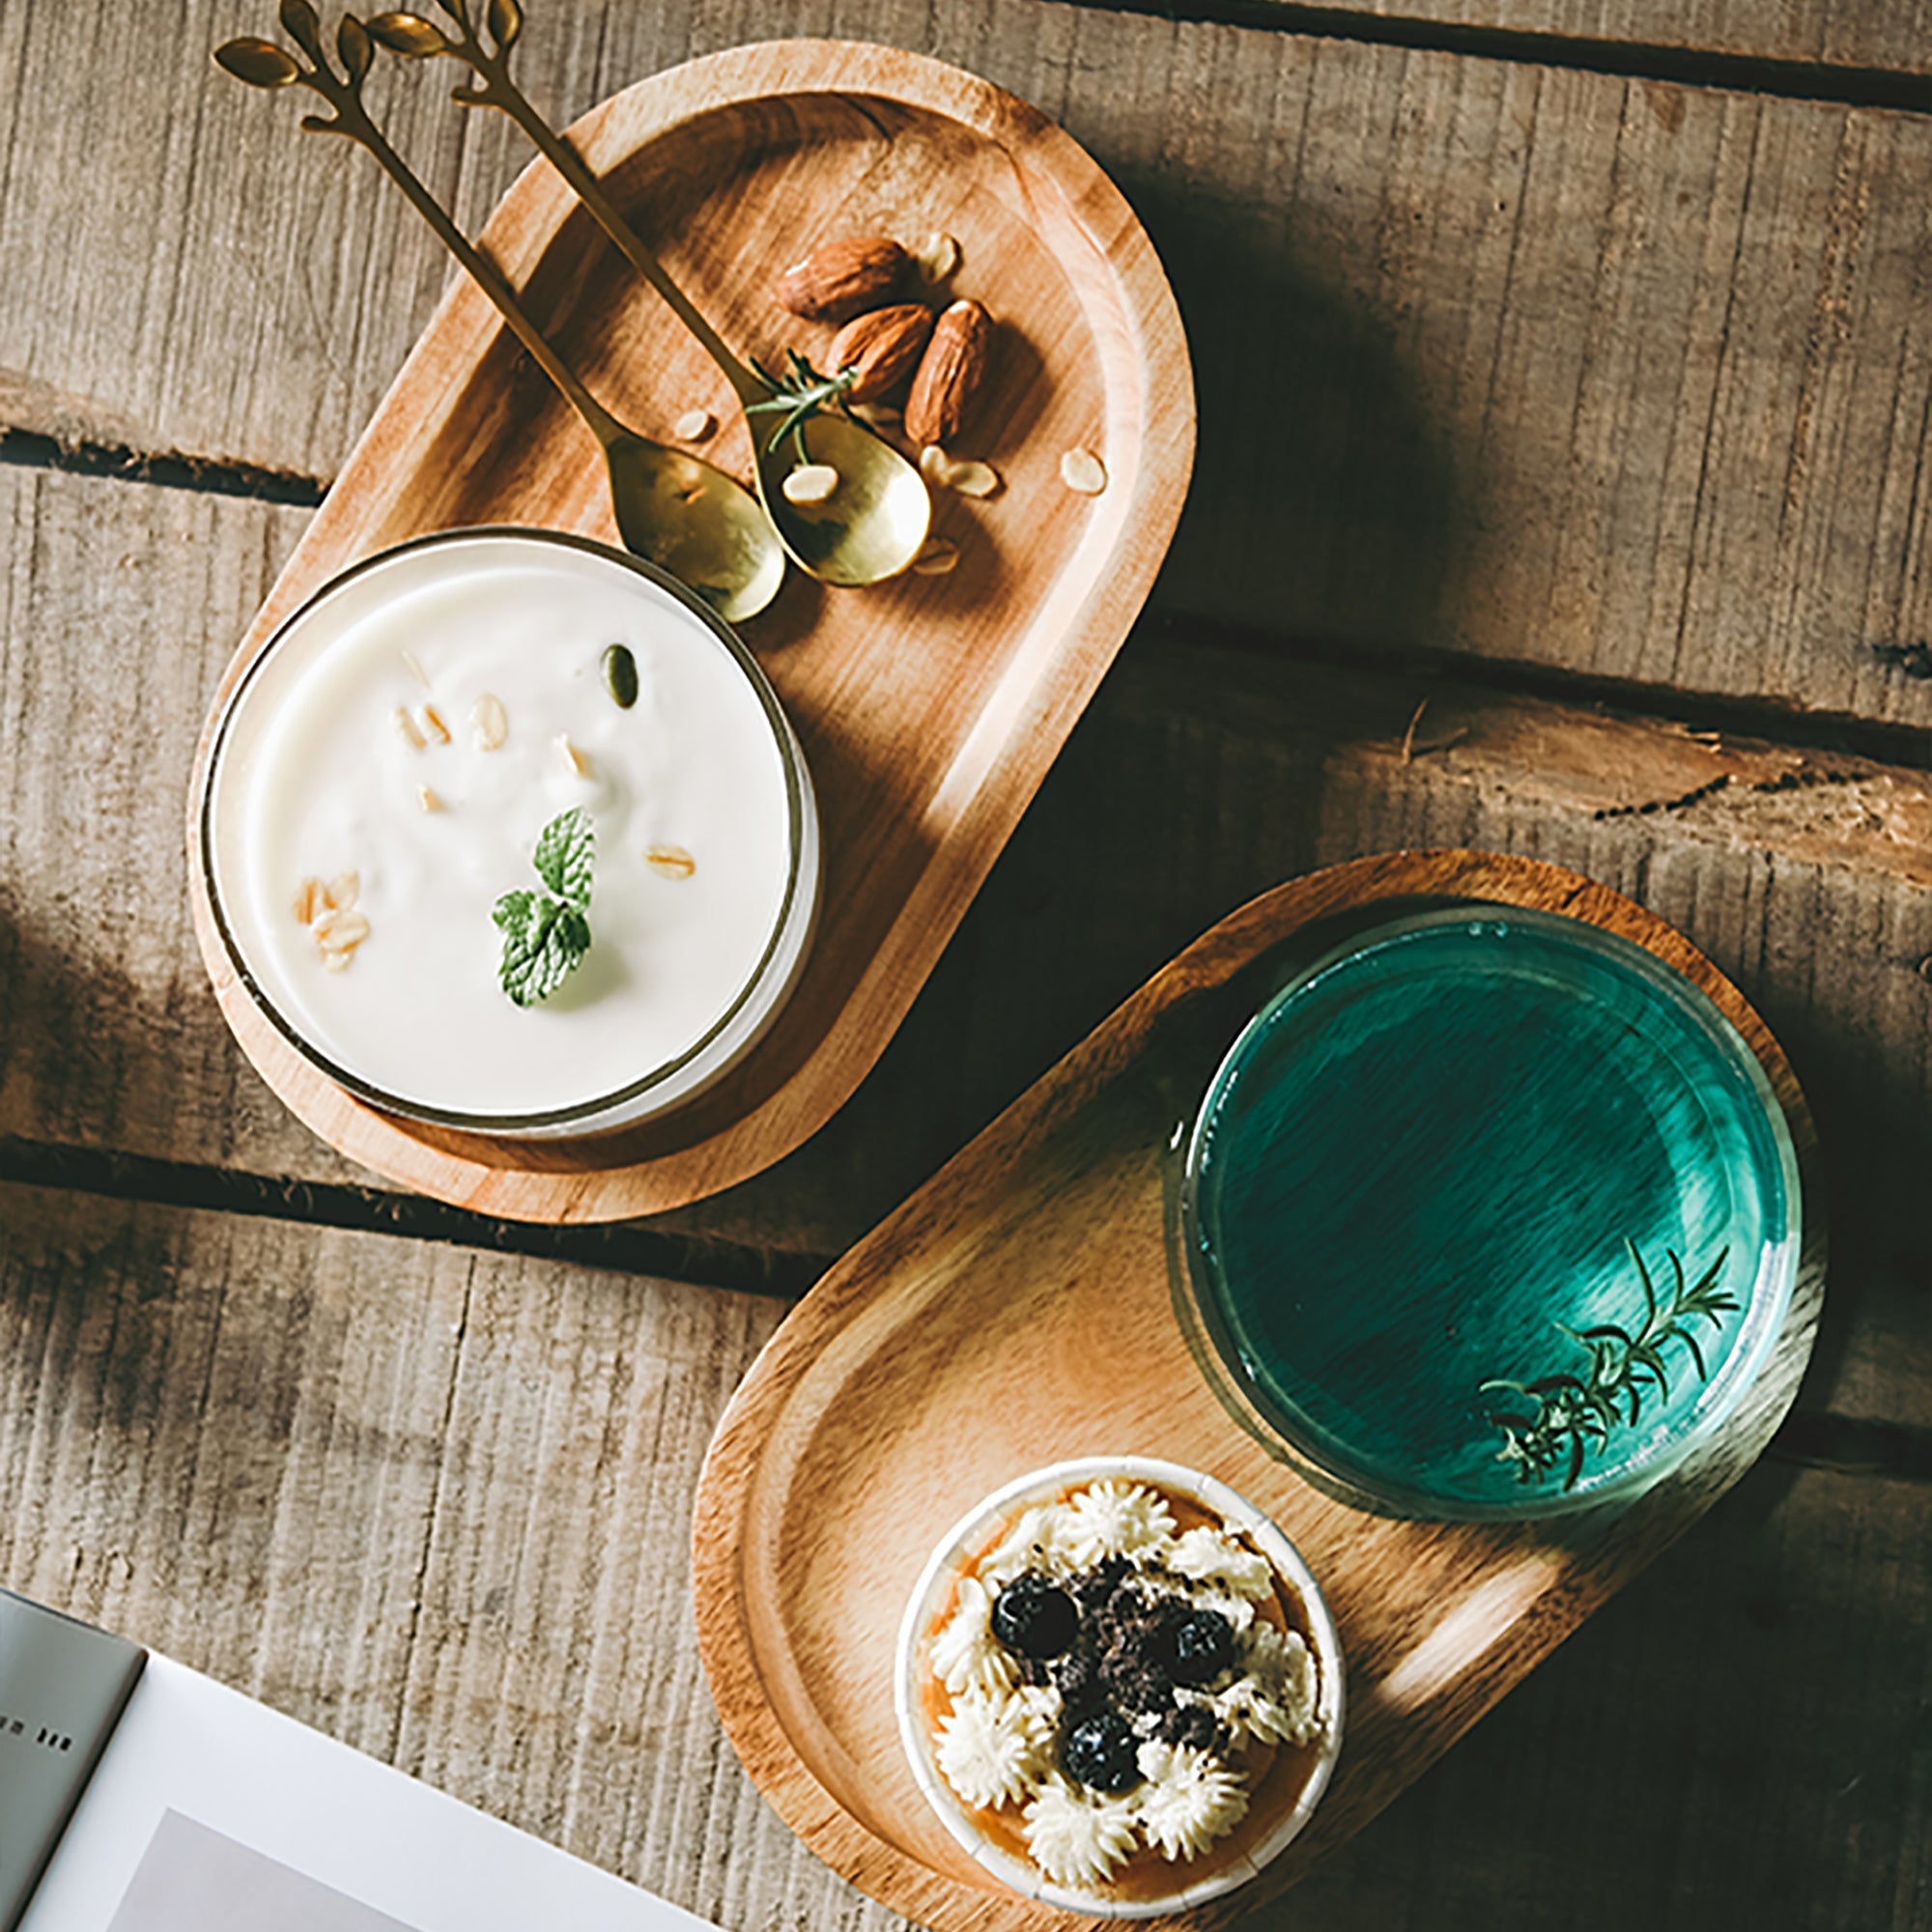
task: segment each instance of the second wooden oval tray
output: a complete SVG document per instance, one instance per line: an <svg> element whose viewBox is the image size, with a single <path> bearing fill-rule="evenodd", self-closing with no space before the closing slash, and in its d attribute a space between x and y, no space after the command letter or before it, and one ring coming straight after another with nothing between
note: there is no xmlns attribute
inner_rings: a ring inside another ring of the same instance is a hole
<svg viewBox="0 0 1932 1932"><path fill-rule="evenodd" d="M827 1275L787 1319L732 1401L706 1460L693 1535L700 1647L723 1720L748 1770L815 1854L873 1897L936 1932L1028 1932L1091 1923L996 1889L927 1810L898 1746L894 1708L895 1631L933 1544L977 1500L1028 1469L1080 1455L1150 1455L1208 1472L1269 1514L1307 1558L1336 1618L1347 1662L1350 1711L1338 1771L1309 1828L1250 1888L1160 1924L1214 1927L1293 1883L1323 1851L1355 1832L1527 1671L1745 1472L1791 1404L1810 1350L1822 1298L1824 1245L1811 1122L1783 1053L1737 990L1679 934L1645 910L1584 878L1527 860L1458 851L1369 858L1284 885L1227 919L1164 969ZM1176 1127L1257 999L1247 973L1328 919L1433 900L1482 900L1570 915L1643 944L1707 992L1758 1057L1788 1121L1805 1183L1804 1236L1792 1301L1769 1359L1727 1424L1640 1497L1528 1521L1441 1523L1368 1513L1315 1488L1218 1398L1192 1354L1170 1280Z"/></svg>
<svg viewBox="0 0 1932 1932"><path fill-rule="evenodd" d="M983 300L1001 322L999 354L961 453L990 459L1005 486L985 501L936 492L934 531L959 542L957 569L856 592L827 591L794 572L773 609L742 627L801 733L817 791L828 868L819 932L805 979L773 1031L733 1075L675 1117L611 1137L532 1148L403 1122L355 1103L301 1061L255 1009L214 933L193 828L188 841L196 929L224 1014L257 1069L291 1108L337 1150L392 1179L495 1215L559 1222L661 1211L733 1184L781 1157L832 1115L881 1053L1108 666L1150 589L1185 496L1195 436L1191 377L1179 319L1155 253L1123 198L1077 144L1026 103L960 71L891 48L789 41L720 53L627 89L575 125L569 135L678 280L740 351L774 359L785 343L817 352L830 332L791 321L768 298L774 274L821 241L847 234L952 235L962 254L951 290ZM465 281L451 289L230 665L217 703L287 612L352 560L431 528L521 522L615 540L597 446L509 338L487 301ZM734 423L724 384L658 298L628 270L554 173L539 162L518 180L483 238L567 359L620 417L661 440L694 407ZM1111 481L1097 498L1065 488L1059 458L1075 445L1101 453ZM748 476L749 443L740 424L702 452ZM198 797L213 732L204 734L191 799Z"/></svg>

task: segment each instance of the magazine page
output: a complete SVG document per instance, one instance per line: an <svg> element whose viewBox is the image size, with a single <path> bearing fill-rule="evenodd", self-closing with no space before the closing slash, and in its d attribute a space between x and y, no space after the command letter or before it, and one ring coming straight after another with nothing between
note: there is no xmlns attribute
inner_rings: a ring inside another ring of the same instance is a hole
<svg viewBox="0 0 1932 1932"><path fill-rule="evenodd" d="M698 1932L704 1921L163 1658L151 1657L22 1922L22 1932L527 1932L534 1926L568 1925L575 1932Z"/></svg>

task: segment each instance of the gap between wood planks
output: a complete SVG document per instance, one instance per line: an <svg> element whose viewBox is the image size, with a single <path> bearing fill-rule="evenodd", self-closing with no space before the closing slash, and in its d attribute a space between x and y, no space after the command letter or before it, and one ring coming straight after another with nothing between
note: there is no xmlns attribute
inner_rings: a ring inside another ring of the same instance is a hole
<svg viewBox="0 0 1932 1932"><path fill-rule="evenodd" d="M792 1299L804 1293L830 1265L833 1256L750 1245L624 1223L556 1226L497 1220L417 1195L378 1188L276 1178L105 1150L78 1148L0 1135L0 1182L184 1208L195 1208L453 1244Z"/></svg>
<svg viewBox="0 0 1932 1932"><path fill-rule="evenodd" d="M1414 648L1378 646L1367 653L1357 641L1288 635L1246 624L1199 616L1155 603L1143 620L1160 633L1195 643L1291 658L1294 661L1431 685L1440 681L1566 704L1612 708L1689 731L1770 740L1795 750L1853 756L1910 769L1932 769L1932 729L1800 707L1779 699L1694 693L1501 658L1448 657ZM240 465L163 455L0 427L0 464L312 508L320 505L329 485L317 478ZM1932 642L1893 647L1903 675L1932 677ZM1416 756L1443 748L1425 732L1409 747Z"/></svg>
<svg viewBox="0 0 1932 1932"><path fill-rule="evenodd" d="M0 462L14 467L43 469L315 508L323 501L327 486L317 479L242 465L206 463L172 455L147 455L130 448L84 441L67 441L37 432L0 427Z"/></svg>
<svg viewBox="0 0 1932 1932"><path fill-rule="evenodd" d="M794 1300L809 1289L836 1258L677 1235L630 1224L547 1226L491 1219L425 1198L348 1185L305 1182L109 1151L54 1146L0 1135L0 1183L301 1223L531 1257ZM1932 1427L1841 1416L1828 1411L1793 1409L1776 1434L1766 1454L1782 1463L1863 1478L1932 1482Z"/></svg>
<svg viewBox="0 0 1932 1932"><path fill-rule="evenodd" d="M1395 15L1369 14L1344 7L1300 4L1300 0L1077 0L1092 11L1116 12L1321 39L1456 54L1485 60L1609 74L1681 85L1918 113L1932 113L1932 76L1906 71L1791 59Z"/></svg>

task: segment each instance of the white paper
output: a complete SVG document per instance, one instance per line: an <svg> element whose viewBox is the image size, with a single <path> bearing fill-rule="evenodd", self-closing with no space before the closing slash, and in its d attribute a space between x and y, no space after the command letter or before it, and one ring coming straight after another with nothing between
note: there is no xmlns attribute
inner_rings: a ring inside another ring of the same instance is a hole
<svg viewBox="0 0 1932 1932"><path fill-rule="evenodd" d="M524 1932L562 1925L574 1932L701 1932L706 1922L163 1658L151 1660L22 1923L21 1932Z"/></svg>

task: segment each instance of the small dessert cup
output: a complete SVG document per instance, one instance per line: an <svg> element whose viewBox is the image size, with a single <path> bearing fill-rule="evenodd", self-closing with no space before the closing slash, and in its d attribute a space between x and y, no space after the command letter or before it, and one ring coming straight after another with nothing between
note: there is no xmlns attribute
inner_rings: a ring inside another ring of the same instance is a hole
<svg viewBox="0 0 1932 1932"><path fill-rule="evenodd" d="M1335 1627L1314 1577L1290 1541L1259 1511L1213 1477L1160 1461L1129 1457L1065 1461L1013 1481L981 1502L938 1544L913 1593L899 1634L896 1701L901 1739L920 1789L952 1836L1000 1884L1049 1906L1105 1918L1149 1918L1196 1907L1244 1885L1292 1842L1311 1817L1339 1757L1344 1719L1344 1662Z"/></svg>

